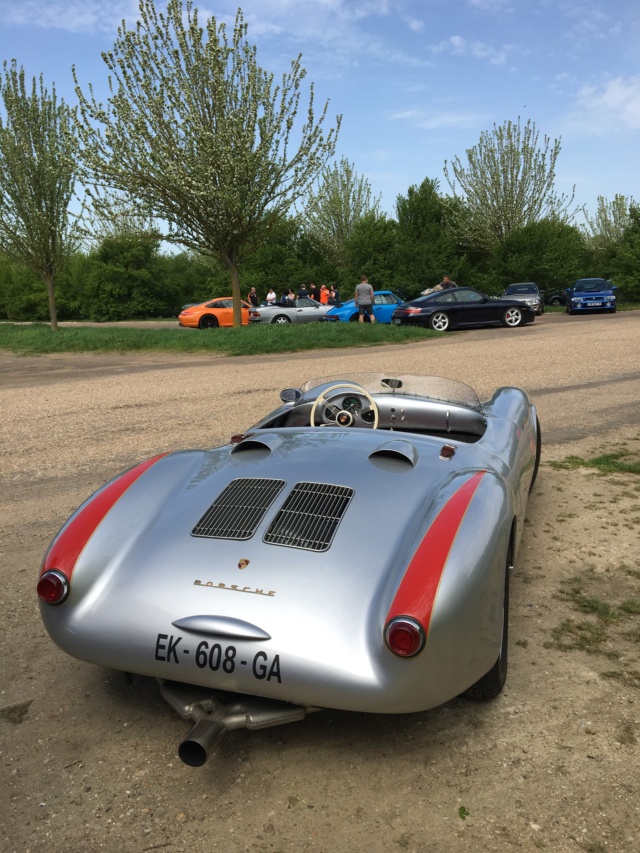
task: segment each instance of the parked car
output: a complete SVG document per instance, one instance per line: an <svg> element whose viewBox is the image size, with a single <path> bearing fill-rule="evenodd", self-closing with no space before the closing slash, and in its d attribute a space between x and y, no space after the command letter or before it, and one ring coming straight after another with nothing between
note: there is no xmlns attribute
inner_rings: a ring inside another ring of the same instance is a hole
<svg viewBox="0 0 640 853"><path fill-rule="evenodd" d="M223 297L214 299L197 305L184 308L178 316L179 326L204 329L233 326L233 297ZM249 321L249 311L251 306L243 300L241 309L242 319L242 325L247 325Z"/></svg>
<svg viewBox="0 0 640 853"><path fill-rule="evenodd" d="M394 311L399 305L403 304L403 299L392 291L386 290L374 290L374 315L376 322L385 323L391 323L392 316ZM338 306L333 306L327 313L324 319L327 321L357 322L359 317L358 308L355 303L354 298L342 303ZM365 322L369 321L368 315L365 315Z"/></svg>
<svg viewBox="0 0 640 853"><path fill-rule="evenodd" d="M287 324L292 323L305 323L322 320L331 306L320 303L309 297L298 297L293 305L288 302L278 302L272 305L264 305L250 310L249 319L250 323Z"/></svg>
<svg viewBox="0 0 640 853"><path fill-rule="evenodd" d="M587 278L577 280L566 290L566 312L570 314L604 310L612 313L616 313L616 296L614 292L616 288L607 280L600 278Z"/></svg>
<svg viewBox="0 0 640 853"><path fill-rule="evenodd" d="M462 694L485 701L498 696L507 676L509 588L522 536L527 500L539 467L541 435L535 408L523 390L502 386L484 403L463 383L431 376L337 375L281 391L279 406L225 446L160 454L120 474L81 505L57 534L45 555L37 587L42 619L51 638L67 653L86 662L158 679L164 699L195 726L179 747L179 757L189 765L202 765L214 744L231 728L261 728L302 719L308 712L326 708L375 713L414 713L434 707Z"/></svg>
<svg viewBox="0 0 640 853"><path fill-rule="evenodd" d="M554 290L547 296L545 296L545 301L547 305L558 306L566 304L566 292Z"/></svg>
<svg viewBox="0 0 640 853"><path fill-rule="evenodd" d="M512 298L491 298L469 287L457 287L446 290L433 292L413 300L397 308L393 314L393 324L423 326L442 332L452 329L474 326L499 325L514 327L533 322L535 318L535 311L522 301Z"/></svg>
<svg viewBox="0 0 640 853"><path fill-rule="evenodd" d="M523 282L521 283L514 283L507 286L503 293L503 297L519 300L523 302L533 309L538 316L545 312L545 302L544 295L539 289L537 284L533 282Z"/></svg>

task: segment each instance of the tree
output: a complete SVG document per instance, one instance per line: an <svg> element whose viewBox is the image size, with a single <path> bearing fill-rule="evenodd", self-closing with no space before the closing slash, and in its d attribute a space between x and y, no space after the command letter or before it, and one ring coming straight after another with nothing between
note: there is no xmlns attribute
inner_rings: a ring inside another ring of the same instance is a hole
<svg viewBox="0 0 640 853"><path fill-rule="evenodd" d="M496 246L491 258L498 292L511 283L521 281L534 281L545 291L564 290L570 282L583 275L586 264L586 250L584 237L579 228L552 218L540 220L513 231L502 243Z"/></svg>
<svg viewBox="0 0 640 853"><path fill-rule="evenodd" d="M615 284L621 288L621 296L631 301L640 302L640 206L634 202L629 206L629 222L620 241L612 250L607 275L612 277Z"/></svg>
<svg viewBox="0 0 640 853"><path fill-rule="evenodd" d="M590 243L597 249L606 249L612 247L622 239L626 228L631 224L630 208L635 204L633 197L628 198L620 194L616 194L611 202L603 196L599 196L597 202L597 210L594 218L590 217L585 207L581 208L587 222L583 229Z"/></svg>
<svg viewBox="0 0 640 853"><path fill-rule="evenodd" d="M369 182L362 176L358 177L353 164L343 157L340 162L324 168L319 178L317 188L309 195L303 217L305 230L310 240L324 257L339 268L343 268L345 263L345 246L353 234L356 223L369 214L378 215L380 198L373 198Z"/></svg>
<svg viewBox="0 0 640 853"><path fill-rule="evenodd" d="M328 101L317 121L314 112L314 89L311 83L306 118L299 129L296 122L305 72L297 56L279 84L257 64L256 48L246 41L247 28L239 8L230 44L227 39L226 26L209 17L203 30L191 1L169 0L165 14L156 12L152 0L139 0L140 20L132 31L121 25L113 50L102 55L110 73L111 95L106 106L83 94L73 70L80 107L80 129L88 172L97 184L113 188L138 201L167 227L161 237L203 255L221 260L230 273L236 326L241 324L241 298L239 268L244 257L263 243L271 228L309 188L335 149L339 123L325 135L323 128Z"/></svg>
<svg viewBox="0 0 640 853"><path fill-rule="evenodd" d="M70 212L78 171L73 111L61 100L57 99L54 86L48 93L42 78L33 78L31 89L27 91L24 70L13 60L9 66L5 61L0 82L0 94L4 103L5 121L0 115L0 252L37 274L46 286L51 330L56 331L58 326L55 296L55 279L62 263L76 248L79 241L78 220Z"/></svg>
<svg viewBox="0 0 640 853"><path fill-rule="evenodd" d="M354 290L362 274L367 275L375 289L392 289L394 281L394 254L396 231L396 222L384 216L370 212L359 220L355 225L352 234L345 247L346 267L340 282L343 298L352 298L344 294Z"/></svg>
<svg viewBox="0 0 640 853"><path fill-rule="evenodd" d="M482 132L478 145L466 151L467 166L457 156L450 164L445 160L444 172L455 198L462 198L467 214L462 225L466 241L471 245L490 246L505 239L513 231L543 219L554 218L561 222L571 222L575 214L569 210L575 196L557 195L554 188L556 163L561 149L559 138L552 143L546 135L541 148L535 124L529 120L523 128L518 120L517 124L507 120L500 128L494 124L492 132ZM462 196L456 191L459 184Z"/></svg>
<svg viewBox="0 0 640 853"><path fill-rule="evenodd" d="M406 196L399 195L396 201L397 243L396 283L409 294L415 295L426 287L435 285L448 272L456 279L458 270L456 246L448 220L449 200L440 197L438 181L425 178L420 186L410 186Z"/></svg>

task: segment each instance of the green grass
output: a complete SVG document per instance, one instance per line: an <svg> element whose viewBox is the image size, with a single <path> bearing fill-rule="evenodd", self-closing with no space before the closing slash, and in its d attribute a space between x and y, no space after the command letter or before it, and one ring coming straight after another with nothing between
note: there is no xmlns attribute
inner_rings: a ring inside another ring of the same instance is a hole
<svg viewBox="0 0 640 853"><path fill-rule="evenodd" d="M379 324L314 323L297 326L252 325L240 328L205 330L179 329L148 329L113 327L65 327L54 333L47 324L16 325L8 323L0 323L0 348L22 355L91 352L173 352L177 353L214 352L227 356L271 354L333 348L363 347L416 342L442 335L428 330Z"/></svg>
<svg viewBox="0 0 640 853"><path fill-rule="evenodd" d="M568 456L564 461L550 461L549 466L561 470L567 470L579 468L593 468L603 474L623 473L628 474L640 474L640 461L633 457L637 455L626 450L602 455L588 460L577 456Z"/></svg>

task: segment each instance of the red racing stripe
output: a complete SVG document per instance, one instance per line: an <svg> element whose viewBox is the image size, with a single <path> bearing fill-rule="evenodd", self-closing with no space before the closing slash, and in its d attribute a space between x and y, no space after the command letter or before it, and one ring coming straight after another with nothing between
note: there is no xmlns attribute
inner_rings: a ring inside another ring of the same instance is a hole
<svg viewBox="0 0 640 853"><path fill-rule="evenodd" d="M428 634L433 606L436 594L448 556L470 502L485 472L478 472L472 476L454 493L441 510L422 540L411 560L387 616L386 625L392 619L398 616L409 616L417 620Z"/></svg>
<svg viewBox="0 0 640 853"><path fill-rule="evenodd" d="M56 569L61 572L70 580L78 558L80 554L97 527L112 507L124 493L137 479L166 453L162 453L133 467L114 480L85 505L52 544L43 564L41 574L50 569Z"/></svg>

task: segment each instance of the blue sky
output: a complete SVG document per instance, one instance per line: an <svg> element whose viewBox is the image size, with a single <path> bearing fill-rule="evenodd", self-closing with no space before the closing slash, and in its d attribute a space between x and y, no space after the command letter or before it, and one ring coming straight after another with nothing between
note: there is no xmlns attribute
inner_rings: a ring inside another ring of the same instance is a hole
<svg viewBox="0 0 640 853"><path fill-rule="evenodd" d="M450 192L443 173L443 161L461 157L478 142L481 133L508 120L533 121L541 137L561 138L562 150L557 163L556 190L568 194L576 184L576 202L594 213L599 194L611 200L618 193L640 200L640 5L637 0L245 0L241 5L261 65L279 75L299 52L316 91L317 105L330 99L329 116L344 115L336 158L347 157L368 180L384 211L393 216L396 198L427 177L439 180L442 192ZM0 59L17 59L29 78L41 75L69 104L75 101L70 67L75 64L84 89L90 82L99 96L106 97L106 68L99 54L113 45L120 20L133 24L137 16L138 0L0 0ZM238 3L222 0L196 2L201 18L212 15L232 26Z"/></svg>

